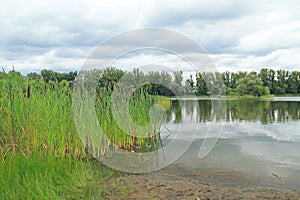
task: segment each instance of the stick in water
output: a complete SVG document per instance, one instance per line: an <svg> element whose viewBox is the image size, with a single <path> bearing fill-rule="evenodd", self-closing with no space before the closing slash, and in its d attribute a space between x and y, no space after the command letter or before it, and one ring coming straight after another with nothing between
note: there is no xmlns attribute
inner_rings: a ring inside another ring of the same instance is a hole
<svg viewBox="0 0 300 200"><path fill-rule="evenodd" d="M281 184L282 185L286 184L285 183L283 179L278 175L274 173L272 173L270 174L278 178Z"/></svg>

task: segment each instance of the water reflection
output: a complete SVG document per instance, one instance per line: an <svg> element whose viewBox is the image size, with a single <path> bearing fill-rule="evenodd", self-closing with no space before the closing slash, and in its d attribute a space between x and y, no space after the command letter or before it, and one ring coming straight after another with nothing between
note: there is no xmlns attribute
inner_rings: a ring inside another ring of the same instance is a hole
<svg viewBox="0 0 300 200"><path fill-rule="evenodd" d="M293 121L300 121L300 101L282 101L262 100L228 100L222 99L220 100L172 100L172 105L170 109L167 113L167 118L168 122L182 123L184 119L200 122L210 122L214 120L224 120L228 122L236 122L247 121L252 122L259 121L261 124L278 123Z"/></svg>
<svg viewBox="0 0 300 200"><path fill-rule="evenodd" d="M180 135L177 139L194 141L189 150L182 156L178 162L188 171L192 174L204 170L217 169L221 171L234 171L249 174L249 177L254 177L265 184L274 186L278 185L278 181L270 174L274 173L279 175L287 182L286 187L291 188L300 189L300 156L299 152L300 142L300 97L297 98L286 98L264 99L257 100L253 99L248 100L226 99L206 99L202 100L192 99L183 99L172 100L172 106L167 112L167 121L166 126L168 129L165 134L169 139L172 138L172 133L176 131L176 126L180 126ZM199 159L198 154L200 147L205 140L207 131L211 125L218 121L223 122L222 134L218 137L218 141L209 155L203 159ZM197 131L191 129L191 123L197 123L198 127Z"/></svg>

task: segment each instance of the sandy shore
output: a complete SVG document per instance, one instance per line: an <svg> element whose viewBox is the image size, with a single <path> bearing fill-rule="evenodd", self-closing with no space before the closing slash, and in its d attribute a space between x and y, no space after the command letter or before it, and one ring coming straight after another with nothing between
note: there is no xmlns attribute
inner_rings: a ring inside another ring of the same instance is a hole
<svg viewBox="0 0 300 200"><path fill-rule="evenodd" d="M108 192L104 194L104 199L129 199L133 200L146 199L152 200L157 199L165 200L170 199L202 200L203 199L209 200L218 199L235 199L239 200L244 199L268 199L272 200L277 199L291 199L300 200L300 190L290 190L283 187L275 187L258 186L252 183L239 184L241 180L233 176L233 178L225 183L221 180L220 175L215 173L213 175L208 173L202 173L191 176L181 175L163 170L163 171L140 175L128 174L128 175L112 177L108 181L106 185ZM219 181L213 181L213 179L218 179L219 176Z"/></svg>

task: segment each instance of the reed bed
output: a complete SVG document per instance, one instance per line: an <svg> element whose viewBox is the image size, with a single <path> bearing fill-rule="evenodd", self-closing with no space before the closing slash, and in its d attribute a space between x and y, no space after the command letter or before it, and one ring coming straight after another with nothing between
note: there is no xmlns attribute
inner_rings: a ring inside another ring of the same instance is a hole
<svg viewBox="0 0 300 200"><path fill-rule="evenodd" d="M160 126L164 120L164 110L157 108L159 97L148 94L149 84L135 90L131 90L130 87L125 86L121 86L115 83L107 86L97 86L95 93L91 92L89 86L84 82L79 83L73 98L73 105L75 108L75 113L76 117L75 122L81 136L82 140L86 139L86 146L89 152L96 156L104 156L113 149L118 148L131 151L140 152L147 152L155 150L161 147L160 134ZM96 114L94 113L94 108L96 108ZM102 133L99 130L101 129ZM94 117L96 115L96 119Z"/></svg>
<svg viewBox="0 0 300 200"><path fill-rule="evenodd" d="M84 147L79 138L76 132L72 117L71 100L71 88L62 84L50 83L46 84L42 81L24 81L24 78L15 76L12 74L7 74L6 78L1 80L1 95L0 100L1 104L1 114L0 118L1 122L0 128L1 148L0 154L3 162L8 154L14 154L19 153L25 155L29 155L39 153L43 155L61 157L69 157L77 158L85 156Z"/></svg>
<svg viewBox="0 0 300 200"><path fill-rule="evenodd" d="M123 105L121 98L126 98L122 91L119 93L116 101L120 101L118 109L116 108L118 112L113 117L112 110L112 101L111 96L112 90L105 88L101 88L101 91L96 99L97 99L96 109L99 117L99 121L105 133L108 138L113 144L119 148L130 150L139 151L152 151L160 147L157 145L159 139L160 125L162 122L158 116L157 118L158 111L152 116L156 116L156 119L150 119L149 112L154 104L157 104L157 98L148 94L147 92L147 88L141 88L135 91L128 101L128 105ZM121 119L121 129L119 124L117 124L115 117ZM131 117L132 123L127 122L129 121L128 117Z"/></svg>
<svg viewBox="0 0 300 200"><path fill-rule="evenodd" d="M131 97L129 103L130 116L137 125L148 128L140 130L134 130L136 135L129 135L119 128L111 113L111 95L113 91L111 87L102 87L98 88L95 102L91 102L96 110L98 122L105 132L107 140L96 138L92 139L98 144L91 143L88 137L85 143L78 133L73 119L72 100L72 88L66 80L60 83L28 80L17 73L0 73L0 155L0 199L74 199L79 197L89 199L100 199L105 189L100 183L103 178L111 176L115 172L99 163L93 161L87 149L93 149L94 153L105 155L106 150L113 146L127 150L144 151L149 151L159 148L161 118L149 120L149 109L158 102L157 98L148 94L146 87L138 89ZM143 138L137 137L142 130L147 135ZM95 149L100 145L103 149Z"/></svg>

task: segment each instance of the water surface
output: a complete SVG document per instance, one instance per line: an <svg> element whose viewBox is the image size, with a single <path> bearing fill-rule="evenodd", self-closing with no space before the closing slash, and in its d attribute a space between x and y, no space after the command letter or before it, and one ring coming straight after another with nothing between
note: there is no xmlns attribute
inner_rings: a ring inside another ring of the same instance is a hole
<svg viewBox="0 0 300 200"><path fill-rule="evenodd" d="M171 108L167 113L167 122L165 125L166 129L162 132L163 138L182 140L192 140L193 142L188 151L177 161L176 165L184 169L186 174L196 174L204 171L225 172L232 175L240 174L240 180L234 183L239 184L250 182L254 184L268 186L280 186L280 182L272 173L280 176L285 182L285 188L300 189L300 97L277 97L268 99L173 99ZM218 139L216 144L210 153L203 159L199 159L198 154L204 139L207 138L207 132L212 125L217 123L222 125L221 134L209 135L208 140L214 140ZM233 180L229 180L225 175L221 182L228 181L231 185ZM178 127L180 127L180 134L174 135Z"/></svg>

